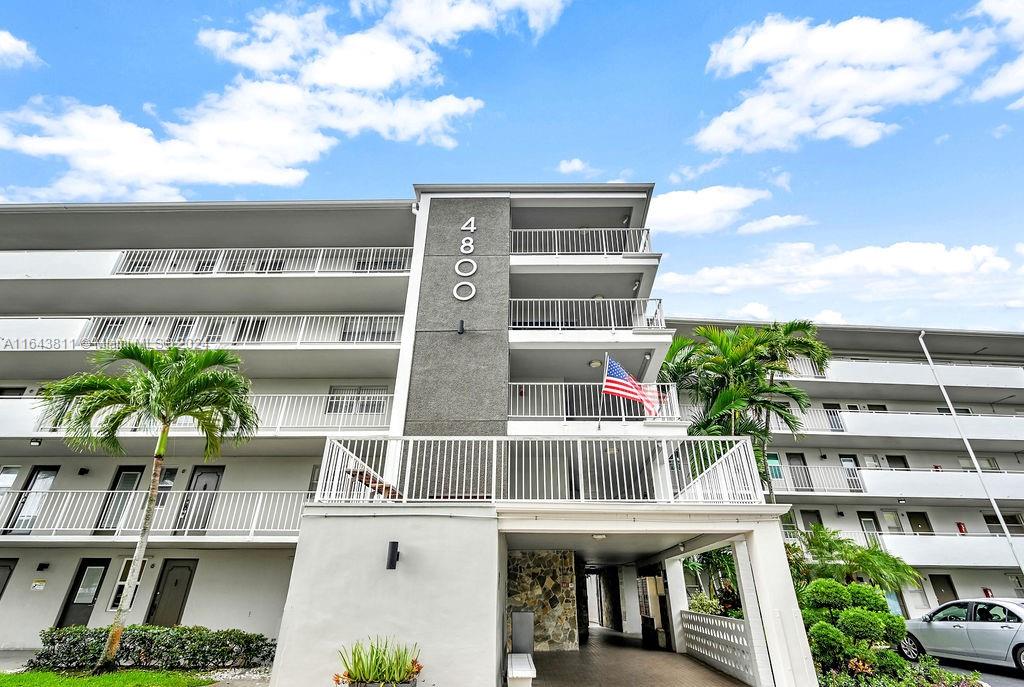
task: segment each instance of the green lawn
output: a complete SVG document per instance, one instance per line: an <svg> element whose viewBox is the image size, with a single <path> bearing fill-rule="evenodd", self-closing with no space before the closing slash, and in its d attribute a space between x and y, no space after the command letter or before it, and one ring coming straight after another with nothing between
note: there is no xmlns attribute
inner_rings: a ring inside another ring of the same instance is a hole
<svg viewBox="0 0 1024 687"><path fill-rule="evenodd" d="M213 680L201 678L192 673L137 670L123 670L115 673L99 676L77 673L58 673L47 671L32 671L16 674L0 674L0 687L198 687L212 684Z"/></svg>

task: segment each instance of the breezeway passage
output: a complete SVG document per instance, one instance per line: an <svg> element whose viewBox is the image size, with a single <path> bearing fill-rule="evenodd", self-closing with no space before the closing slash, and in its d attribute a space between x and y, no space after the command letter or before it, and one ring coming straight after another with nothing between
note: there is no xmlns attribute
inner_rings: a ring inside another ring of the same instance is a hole
<svg viewBox="0 0 1024 687"><path fill-rule="evenodd" d="M538 675L534 683L540 687L574 687L581 684L590 687L710 687L734 687L743 684L687 656L665 651L646 650L641 648L639 638L591 625L589 642L582 644L578 652L539 652L534 655Z"/></svg>

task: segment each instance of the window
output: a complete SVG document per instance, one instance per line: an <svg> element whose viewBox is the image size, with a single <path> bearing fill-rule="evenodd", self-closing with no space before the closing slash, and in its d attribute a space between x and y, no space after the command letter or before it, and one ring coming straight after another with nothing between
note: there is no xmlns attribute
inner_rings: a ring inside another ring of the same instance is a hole
<svg viewBox="0 0 1024 687"><path fill-rule="evenodd" d="M865 405L869 412L887 412L887 408L886 404L869 403Z"/></svg>
<svg viewBox="0 0 1024 687"><path fill-rule="evenodd" d="M778 453L766 453L766 459L771 479L781 479L783 475L782 476L781 462Z"/></svg>
<svg viewBox="0 0 1024 687"><path fill-rule="evenodd" d="M1007 575L1009 576L1014 593L1017 598L1024 598L1024 575Z"/></svg>
<svg viewBox="0 0 1024 687"><path fill-rule="evenodd" d="M170 341L177 343L187 342L191 337L192 330L196 321L196 317L178 317L173 321L169 337Z"/></svg>
<svg viewBox="0 0 1024 687"><path fill-rule="evenodd" d="M172 490L176 476L178 472L178 468L174 467L165 467L162 472L158 487L158 491L156 507L163 507L169 498L168 494Z"/></svg>
<svg viewBox="0 0 1024 687"><path fill-rule="evenodd" d="M1000 469L996 460L991 457L978 457L977 460L980 467L983 471L997 471ZM958 460L960 467L965 471L973 471L974 467L973 463L969 457L959 457Z"/></svg>
<svg viewBox="0 0 1024 687"><path fill-rule="evenodd" d="M0 387L0 397L18 397L26 395L27 388L25 387Z"/></svg>
<svg viewBox="0 0 1024 687"><path fill-rule="evenodd" d="M307 491L311 494L315 494L317 490L318 486L321 468L321 465L317 464L312 467L311 475Z"/></svg>
<svg viewBox="0 0 1024 687"><path fill-rule="evenodd" d="M1021 619L1014 613L1005 607L994 603L975 603L974 622L987 622L1009 624L1017 624L1021 623Z"/></svg>
<svg viewBox="0 0 1024 687"><path fill-rule="evenodd" d="M343 413L380 414L385 413L387 400L383 395L388 394L386 386L358 386L332 385L329 390L329 396L325 409L326 414Z"/></svg>
<svg viewBox="0 0 1024 687"><path fill-rule="evenodd" d="M897 511L885 510L881 510L882 520L886 530L891 533L901 533L904 531Z"/></svg>
<svg viewBox="0 0 1024 687"><path fill-rule="evenodd" d="M967 621L968 604L965 602L958 602L946 606L935 613L932 617L932 622L944 622Z"/></svg>
<svg viewBox="0 0 1024 687"><path fill-rule="evenodd" d="M122 562L120 573L114 587L113 592L108 607L108 611L116 611L121 601L129 574L132 560L131 558L125 558ZM148 559L143 559L139 582L144 578L148 562ZM136 586L128 609L133 605L138 591L138 586Z"/></svg>
<svg viewBox="0 0 1024 687"><path fill-rule="evenodd" d="M0 467L0 490L7 490L12 488L17 478L20 466L9 465Z"/></svg>
<svg viewBox="0 0 1024 687"><path fill-rule="evenodd" d="M1024 535L1024 520L1020 513L1004 513L1003 515L1008 529L1011 534L1020 535ZM994 513L983 513L984 519L990 533L1001 534L1004 533L997 517Z"/></svg>
<svg viewBox="0 0 1024 687"><path fill-rule="evenodd" d="M974 413L970 408L964 407L955 407L956 415L970 415ZM936 408L938 413L944 415L951 415L949 408L945 406Z"/></svg>
<svg viewBox="0 0 1024 687"><path fill-rule="evenodd" d="M895 470L909 470L909 464L906 456L900 455L886 455L885 458L889 468Z"/></svg>
<svg viewBox="0 0 1024 687"><path fill-rule="evenodd" d="M236 343L255 343L263 340L267 329L267 319L256 317L246 317L240 319L234 339Z"/></svg>
<svg viewBox="0 0 1024 687"><path fill-rule="evenodd" d="M206 323L202 337L202 341L207 344L215 344L220 343L223 339L226 322L221 318L211 320Z"/></svg>

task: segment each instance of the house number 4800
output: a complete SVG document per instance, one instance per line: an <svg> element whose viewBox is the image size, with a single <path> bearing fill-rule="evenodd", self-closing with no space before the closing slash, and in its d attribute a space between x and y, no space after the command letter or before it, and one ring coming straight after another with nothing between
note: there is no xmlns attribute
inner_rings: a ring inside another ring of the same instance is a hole
<svg viewBox="0 0 1024 687"><path fill-rule="evenodd" d="M476 286L465 278L473 276L477 272L478 266L475 260L470 257L465 257L458 260L455 264L455 274L464 279L453 286L453 296L459 301L468 301L476 295ZM475 250L475 239L473 235L476 231L475 217L470 217L461 227L461 231L470 232L469 236L463 236L460 243L459 250L462 255L471 256Z"/></svg>

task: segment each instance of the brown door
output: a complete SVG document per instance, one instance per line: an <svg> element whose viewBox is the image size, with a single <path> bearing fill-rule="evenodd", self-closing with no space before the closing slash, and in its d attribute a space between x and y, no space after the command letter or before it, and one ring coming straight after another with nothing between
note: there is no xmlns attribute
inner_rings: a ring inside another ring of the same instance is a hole
<svg viewBox="0 0 1024 687"><path fill-rule="evenodd" d="M87 625L91 616L111 559L82 559L73 580L57 623L57 627L66 627L74 625Z"/></svg>
<svg viewBox="0 0 1024 687"><path fill-rule="evenodd" d="M800 510L801 517L804 527L804 529L810 531L814 525L824 525L820 511L816 510Z"/></svg>
<svg viewBox="0 0 1024 687"><path fill-rule="evenodd" d="M930 523L927 513L923 512L907 512L907 518L910 523L912 531L916 534L932 534L934 531Z"/></svg>
<svg viewBox="0 0 1024 687"><path fill-rule="evenodd" d="M0 600L2 598L5 588L11 577L18 559L0 559Z"/></svg>
<svg viewBox="0 0 1024 687"><path fill-rule="evenodd" d="M184 497L175 534L202 535L209 525L216 503L217 494L224 470L223 466L197 466L193 470L187 491Z"/></svg>
<svg viewBox="0 0 1024 687"><path fill-rule="evenodd" d="M171 627L177 625L181 620L197 565L197 559L166 559L163 564L161 572L147 617L147 624Z"/></svg>
<svg viewBox="0 0 1024 687"><path fill-rule="evenodd" d="M950 575L934 574L930 574L929 577L938 602L941 605L958 599L959 598Z"/></svg>
<svg viewBox="0 0 1024 687"><path fill-rule="evenodd" d="M60 466L34 466L31 471L26 481L19 499L8 520L4 533L30 534L32 529L40 524L40 518L48 512L47 507L52 505L47 494L52 488Z"/></svg>
<svg viewBox="0 0 1024 687"><path fill-rule="evenodd" d="M813 488L810 472L807 466L806 458L803 453L786 453L787 462L790 467L794 489L798 491L811 491Z"/></svg>

